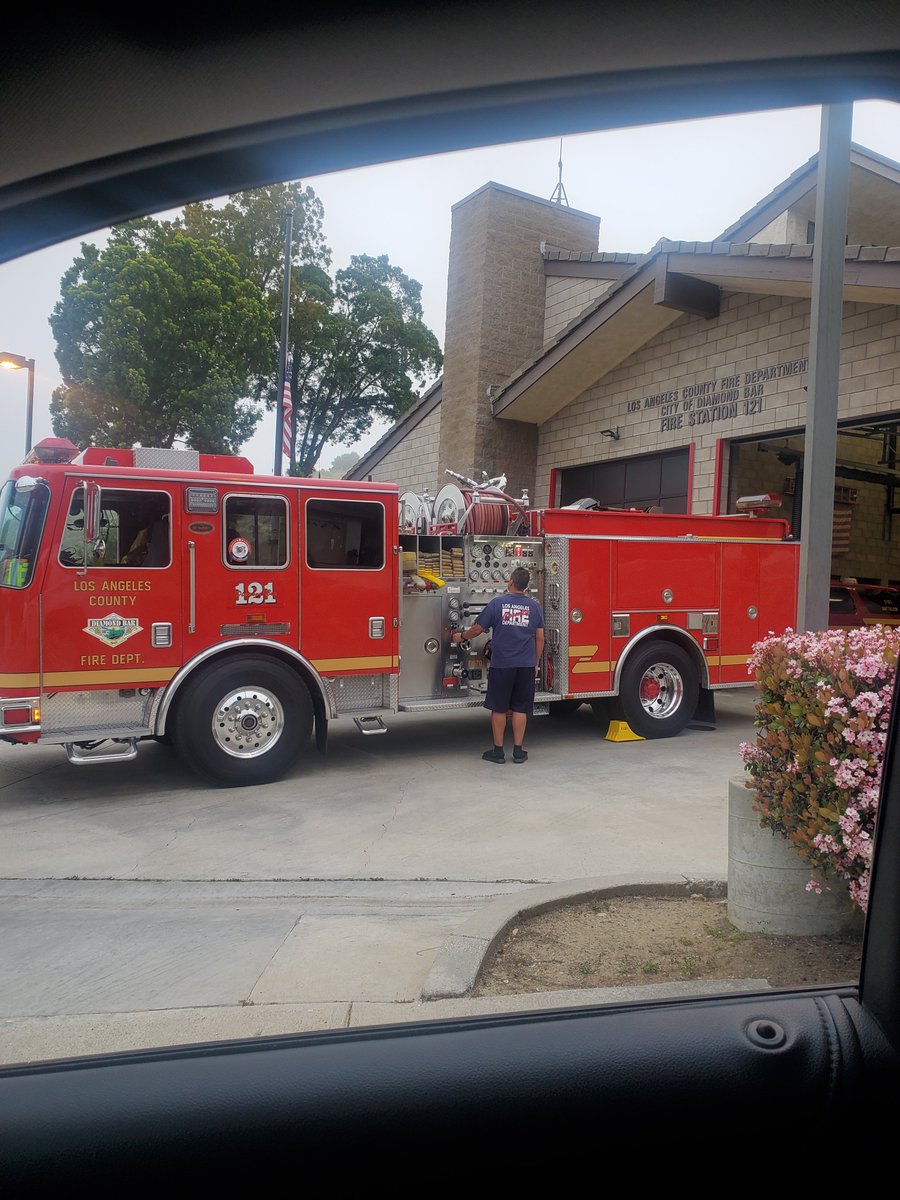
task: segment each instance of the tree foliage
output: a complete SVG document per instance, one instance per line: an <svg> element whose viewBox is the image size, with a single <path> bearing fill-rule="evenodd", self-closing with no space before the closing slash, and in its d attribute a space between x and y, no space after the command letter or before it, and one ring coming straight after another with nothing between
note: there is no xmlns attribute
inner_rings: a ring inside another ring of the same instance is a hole
<svg viewBox="0 0 900 1200"><path fill-rule="evenodd" d="M417 390L437 375L443 362L439 344L422 320L421 285L390 264L387 257L353 256L349 267L338 271L330 301L307 305L293 329L289 357L296 428L294 474L309 475L327 442L351 445L367 432L376 418L395 420L417 399Z"/></svg>
<svg viewBox="0 0 900 1200"><path fill-rule="evenodd" d="M173 225L193 237L205 241L214 241L227 248L237 260L244 275L254 281L271 298L277 300L277 314L280 321L284 252L284 217L289 210L293 211L291 250L292 266L295 271L314 264L324 272L330 265L331 255L323 236L324 207L313 189L295 182L268 186L230 196L224 205L218 206L211 202L188 204Z"/></svg>
<svg viewBox="0 0 900 1200"><path fill-rule="evenodd" d="M417 390L436 376L443 362L438 342L422 320L421 285L383 257L356 256L332 278L329 251L323 235L324 206L311 188L289 182L230 196L225 203L192 203L173 221L146 219L117 228L103 251L87 243L62 281L62 296L51 318L64 383L51 402L54 431L78 443L169 445L177 438L206 451L237 452L254 431L264 405L274 406L278 397L278 353L281 334L285 213L293 211L288 359L296 427L296 451L291 473L310 475L327 443L353 444L379 419L395 420L416 400Z"/></svg>
<svg viewBox="0 0 900 1200"><path fill-rule="evenodd" d="M284 213L293 208L288 362L296 431L296 450L291 472L306 476L314 470L326 443L351 444L367 432L376 418L395 420L415 401L416 389L435 377L443 363L438 342L422 321L421 285L388 262L387 257L353 256L349 267L329 276L330 254L322 233L323 206L313 190L296 183L267 187L230 197L226 206L188 205L180 222L192 236L215 238L235 256L245 273L264 289L272 316L274 338L280 338L284 242ZM259 379L257 394L276 404L278 379L274 367Z"/></svg>
<svg viewBox="0 0 900 1200"><path fill-rule="evenodd" d="M202 241L167 225L149 219L114 229L107 247L101 249L87 243L61 281L61 298L49 319L57 344L56 355L64 382L50 402L54 432L79 444L171 446L178 438L200 451L237 452L252 433L261 415L261 406L250 397L255 379L269 368L274 353L271 319L261 288L243 274L236 258L215 241Z"/></svg>

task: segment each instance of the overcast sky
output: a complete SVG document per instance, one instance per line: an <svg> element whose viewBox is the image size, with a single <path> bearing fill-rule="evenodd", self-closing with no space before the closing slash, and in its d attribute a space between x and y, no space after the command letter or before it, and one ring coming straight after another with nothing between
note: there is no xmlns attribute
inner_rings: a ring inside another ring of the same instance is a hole
<svg viewBox="0 0 900 1200"><path fill-rule="evenodd" d="M569 204L601 217L599 250L645 252L659 239L712 240L819 149L820 109L803 108L568 137L563 142L563 180ZM325 206L325 230L336 268L347 265L352 253L383 254L422 284L425 319L443 344L451 206L490 180L549 199L558 181L559 139L551 139L433 157L304 179L318 192ZM52 433L47 404L60 381L48 319L59 294L59 280L79 250L81 238L0 266L0 349L36 359L34 442ZM3 414L0 479L22 458L25 443L26 373L0 370L0 410ZM900 162L900 105L861 101L854 109L853 141ZM260 472L272 471L274 417L268 413L244 451ZM379 424L354 449L362 453L382 435L386 427ZM320 464L323 468L349 446L327 447Z"/></svg>

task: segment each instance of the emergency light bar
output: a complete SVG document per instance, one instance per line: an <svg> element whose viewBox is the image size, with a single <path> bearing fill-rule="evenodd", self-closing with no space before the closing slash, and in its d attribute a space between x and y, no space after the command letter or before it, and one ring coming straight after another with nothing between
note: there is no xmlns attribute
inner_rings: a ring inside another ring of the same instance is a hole
<svg viewBox="0 0 900 1200"><path fill-rule="evenodd" d="M72 462L79 455L79 449L72 442L65 438L51 438L44 438L32 448L23 460L23 464L59 464Z"/></svg>
<svg viewBox="0 0 900 1200"><path fill-rule="evenodd" d="M736 503L737 512L749 513L753 515L765 515L769 510L781 508L782 504L781 496L774 493L767 493L763 494L740 497Z"/></svg>

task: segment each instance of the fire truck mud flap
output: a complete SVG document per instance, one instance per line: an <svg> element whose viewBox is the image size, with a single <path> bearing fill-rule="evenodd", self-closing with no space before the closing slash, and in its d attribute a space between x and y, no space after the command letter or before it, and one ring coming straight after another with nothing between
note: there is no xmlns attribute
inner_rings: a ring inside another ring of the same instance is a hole
<svg viewBox="0 0 900 1200"><path fill-rule="evenodd" d="M616 707L617 713L636 734L648 739L676 736L695 718L700 697L699 672L688 651L671 641L655 638L635 648L626 661L622 673Z"/></svg>

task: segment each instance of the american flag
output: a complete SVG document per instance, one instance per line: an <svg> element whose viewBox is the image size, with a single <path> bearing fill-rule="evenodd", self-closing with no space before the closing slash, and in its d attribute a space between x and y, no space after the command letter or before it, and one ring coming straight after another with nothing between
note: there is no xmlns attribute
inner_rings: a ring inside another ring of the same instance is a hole
<svg viewBox="0 0 900 1200"><path fill-rule="evenodd" d="M292 414L293 410L289 375L285 377L282 400L282 453L288 465L292 462L293 448Z"/></svg>

